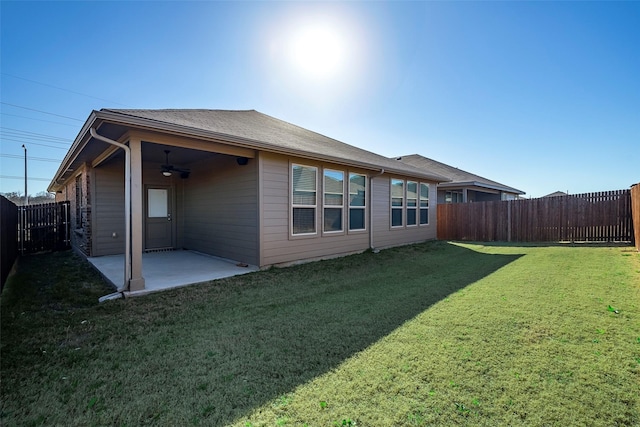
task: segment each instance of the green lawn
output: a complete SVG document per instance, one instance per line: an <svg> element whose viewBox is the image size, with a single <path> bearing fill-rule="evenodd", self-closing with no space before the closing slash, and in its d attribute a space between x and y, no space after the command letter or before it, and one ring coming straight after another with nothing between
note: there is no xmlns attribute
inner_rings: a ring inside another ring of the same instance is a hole
<svg viewBox="0 0 640 427"><path fill-rule="evenodd" d="M107 425L366 426L486 425L629 426L640 424L640 255L632 247L483 245L431 242L287 268L264 271L139 298L97 304L98 297L111 292L94 272L71 252L21 258L18 274L9 279L1 298L1 425Z"/></svg>

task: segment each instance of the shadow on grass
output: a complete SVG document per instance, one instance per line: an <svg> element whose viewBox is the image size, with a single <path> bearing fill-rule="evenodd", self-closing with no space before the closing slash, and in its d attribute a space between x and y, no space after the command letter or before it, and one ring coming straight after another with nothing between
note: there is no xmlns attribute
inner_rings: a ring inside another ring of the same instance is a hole
<svg viewBox="0 0 640 427"><path fill-rule="evenodd" d="M499 269L519 256L512 256L483 254L451 244L432 242L427 244L393 249L376 254L366 254L283 269L277 269L218 282L212 287L187 289L176 292L174 303L187 295L199 319L178 319L174 316L185 311L159 308L158 319L167 319L186 352L181 362L170 365L186 378L202 375L200 384L184 385L201 396L198 410L191 414L197 420L210 424L222 425L230 422L254 408L291 391L302 384L333 369L348 358L369 346L438 301ZM174 322L185 320L181 327Z"/></svg>
<svg viewBox="0 0 640 427"><path fill-rule="evenodd" d="M421 244L280 269L274 269L130 300L115 301L94 309L91 331L77 329L83 336L83 348L65 363L66 354L59 354L57 363L79 370L79 383L87 386L68 390L66 400L62 402L60 419L50 414L46 421L65 421L66 405L85 405L88 399L100 403L71 423L139 424L143 423L225 425L316 377L332 370L354 354L368 347L440 300L496 271L521 256L483 254L444 241Z"/></svg>
<svg viewBox="0 0 640 427"><path fill-rule="evenodd" d="M622 242L615 241L611 242L605 241L564 241L542 242L522 242L490 241L466 241L460 240L456 241L450 240L451 243L469 244L480 245L490 247L554 247L588 248L608 247L615 248L624 247L635 248L630 242L620 241Z"/></svg>

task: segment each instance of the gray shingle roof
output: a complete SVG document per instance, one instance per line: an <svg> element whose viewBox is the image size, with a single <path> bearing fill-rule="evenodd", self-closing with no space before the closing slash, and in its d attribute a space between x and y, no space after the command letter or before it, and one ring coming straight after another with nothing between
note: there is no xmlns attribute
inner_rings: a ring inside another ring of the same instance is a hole
<svg viewBox="0 0 640 427"><path fill-rule="evenodd" d="M551 193L544 196L542 197L557 197L565 196L569 195L565 192L560 191L556 191L556 192Z"/></svg>
<svg viewBox="0 0 640 427"><path fill-rule="evenodd" d="M187 133L189 129L237 138L255 144L256 148L281 152L346 163L374 169L383 169L392 172L427 178L439 182L447 182L447 178L424 168L417 168L342 142L253 110L234 111L230 110L184 109L162 109L156 110L134 109L104 109L100 111L121 115L126 122L126 117L140 119L180 127Z"/></svg>
<svg viewBox="0 0 640 427"><path fill-rule="evenodd" d="M474 174L422 156L417 154L407 155L395 158L396 160L413 166L421 169L428 170L439 175L447 177L451 182L444 184L448 187L456 185L474 185L496 189L517 194L526 194L522 191Z"/></svg>

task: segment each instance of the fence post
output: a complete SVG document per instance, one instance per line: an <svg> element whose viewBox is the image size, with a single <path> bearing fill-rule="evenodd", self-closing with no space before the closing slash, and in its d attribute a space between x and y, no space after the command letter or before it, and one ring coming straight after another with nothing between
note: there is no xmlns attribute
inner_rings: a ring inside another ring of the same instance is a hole
<svg viewBox="0 0 640 427"><path fill-rule="evenodd" d="M637 250L640 251L640 182L632 186L630 191L631 211L632 220L631 221L632 236L633 242Z"/></svg>
<svg viewBox="0 0 640 427"><path fill-rule="evenodd" d="M507 204L507 242L511 242L512 237L511 236L512 225L511 220L512 201L508 201Z"/></svg>

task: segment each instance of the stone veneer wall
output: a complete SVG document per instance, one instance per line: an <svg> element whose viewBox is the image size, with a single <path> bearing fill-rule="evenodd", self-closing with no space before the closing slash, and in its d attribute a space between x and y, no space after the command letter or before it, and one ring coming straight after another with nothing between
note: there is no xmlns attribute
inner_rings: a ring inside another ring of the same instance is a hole
<svg viewBox="0 0 640 427"><path fill-rule="evenodd" d="M80 171L80 174L69 179L61 193L56 193L56 201L70 201L71 205L71 242L73 247L87 256L91 256L92 241L91 236L92 229L91 218L91 193L92 169L90 165L85 164ZM75 205L77 201L76 194L76 180L80 176L80 188L79 207Z"/></svg>

